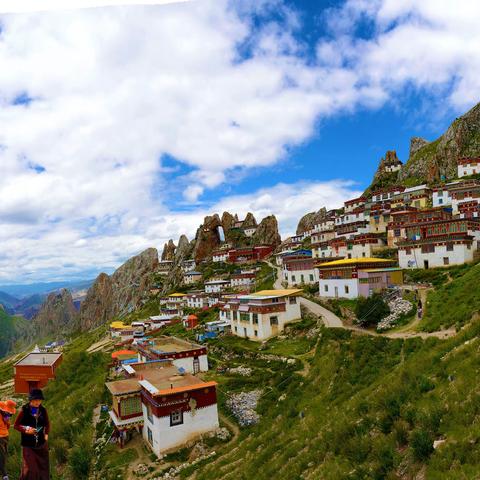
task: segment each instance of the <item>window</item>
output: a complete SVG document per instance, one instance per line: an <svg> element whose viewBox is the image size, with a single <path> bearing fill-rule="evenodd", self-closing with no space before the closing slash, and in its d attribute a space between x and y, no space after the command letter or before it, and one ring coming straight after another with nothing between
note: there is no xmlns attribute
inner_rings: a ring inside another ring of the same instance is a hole
<svg viewBox="0 0 480 480"><path fill-rule="evenodd" d="M435 251L435 247L436 246L427 244L428 245L422 245L421 248L421 252L424 253L434 253Z"/></svg>
<svg viewBox="0 0 480 480"><path fill-rule="evenodd" d="M235 332L238 332L237 326L234 327Z"/></svg>
<svg viewBox="0 0 480 480"><path fill-rule="evenodd" d="M292 282L295 282L296 280L296 279L295 275L292 275Z"/></svg>
<svg viewBox="0 0 480 480"><path fill-rule="evenodd" d="M395 229L394 231L394 235L395 237L399 237L401 234L401 230L399 229Z"/></svg>
<svg viewBox="0 0 480 480"><path fill-rule="evenodd" d="M150 404L147 404L147 408L146 406L147 412L147 418L150 423L153 423L153 418L151 406Z"/></svg>
<svg viewBox="0 0 480 480"><path fill-rule="evenodd" d="M362 257L366 257L366 256L365 252L362 252Z"/></svg>
<svg viewBox="0 0 480 480"><path fill-rule="evenodd" d="M278 318L277 316L274 316L270 317L270 325L278 325Z"/></svg>
<svg viewBox="0 0 480 480"><path fill-rule="evenodd" d="M238 313L237 311L233 311L233 320L237 320L238 318Z"/></svg>
<svg viewBox="0 0 480 480"><path fill-rule="evenodd" d="M450 242L449 241L446 245L446 250L449 251L453 251L454 249L454 244Z"/></svg>
<svg viewBox="0 0 480 480"><path fill-rule="evenodd" d="M305 275L301 274L301 283L304 283L304 276Z"/></svg>
<svg viewBox="0 0 480 480"><path fill-rule="evenodd" d="M123 399L122 398L121 405L121 414L122 416L127 415L132 415L137 413L141 413L141 409L142 410L140 397L131 397Z"/></svg>
<svg viewBox="0 0 480 480"><path fill-rule="evenodd" d="M257 337L258 337L258 331L256 330L254 330L254 336Z"/></svg>
<svg viewBox="0 0 480 480"><path fill-rule="evenodd" d="M274 298L270 301L272 301L272 303L278 303L279 302L279 298L277 297L278 298Z"/></svg>
<svg viewBox="0 0 480 480"><path fill-rule="evenodd" d="M439 198L438 200L438 204L443 204L443 198Z"/></svg>
<svg viewBox="0 0 480 480"><path fill-rule="evenodd" d="M449 265L449 257L443 257L443 264L445 265Z"/></svg>
<svg viewBox="0 0 480 480"><path fill-rule="evenodd" d="M170 413L170 426L174 426L178 425L183 424L183 413L181 410L177 410Z"/></svg>
<svg viewBox="0 0 480 480"><path fill-rule="evenodd" d="M297 302L297 298L295 297L289 297L289 303L292 304L296 304Z"/></svg>
<svg viewBox="0 0 480 480"><path fill-rule="evenodd" d="M313 282L314 280L314 275L312 274L310 274L309 277L310 282Z"/></svg>
<svg viewBox="0 0 480 480"><path fill-rule="evenodd" d="M240 321L245 322L249 322L250 318L249 314L247 313L241 312L240 315Z"/></svg>
<svg viewBox="0 0 480 480"><path fill-rule="evenodd" d="M253 324L258 324L258 315L257 313L253 313L252 316L253 320Z"/></svg>
<svg viewBox="0 0 480 480"><path fill-rule="evenodd" d="M153 435L151 429L147 427L147 435L148 441L152 446L153 444Z"/></svg>
<svg viewBox="0 0 480 480"><path fill-rule="evenodd" d="M328 285L324 285L324 291L327 292L328 292Z"/></svg>
<svg viewBox="0 0 480 480"><path fill-rule="evenodd" d="M405 252L407 255L411 255L412 254L412 250L411 248L407 248L406 247Z"/></svg>
<svg viewBox="0 0 480 480"><path fill-rule="evenodd" d="M345 294L348 294L349 292L349 287L347 286L345 286Z"/></svg>

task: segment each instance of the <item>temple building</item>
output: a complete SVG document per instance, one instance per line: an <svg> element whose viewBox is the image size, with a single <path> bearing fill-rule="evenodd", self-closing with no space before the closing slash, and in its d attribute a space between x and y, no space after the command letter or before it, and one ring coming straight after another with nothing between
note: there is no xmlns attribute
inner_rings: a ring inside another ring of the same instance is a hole
<svg viewBox="0 0 480 480"><path fill-rule="evenodd" d="M200 435L218 428L219 424L217 407L216 382L212 381L206 382L191 374L177 369L171 362L159 360L155 362L141 363L124 366L124 378L119 380L107 383L106 386L112 396L112 408L109 413L115 428L116 437L122 447L134 431L141 432L144 440L154 453L159 457L165 452L179 447Z"/></svg>

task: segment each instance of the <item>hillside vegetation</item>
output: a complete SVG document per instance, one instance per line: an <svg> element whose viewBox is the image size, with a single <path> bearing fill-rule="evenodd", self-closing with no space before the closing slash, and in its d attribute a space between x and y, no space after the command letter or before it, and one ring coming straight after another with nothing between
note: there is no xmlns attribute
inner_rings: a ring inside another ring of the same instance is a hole
<svg viewBox="0 0 480 480"><path fill-rule="evenodd" d="M21 317L9 316L0 306L0 359L8 353L14 346L16 342L25 337L28 333L29 322Z"/></svg>

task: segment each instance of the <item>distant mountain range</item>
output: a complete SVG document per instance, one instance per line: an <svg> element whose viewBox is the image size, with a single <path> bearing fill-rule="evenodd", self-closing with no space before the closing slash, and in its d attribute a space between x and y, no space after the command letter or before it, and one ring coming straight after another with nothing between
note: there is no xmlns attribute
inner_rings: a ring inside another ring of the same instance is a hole
<svg viewBox="0 0 480 480"><path fill-rule="evenodd" d="M0 286L0 304L8 315L21 315L27 319L32 319L39 311L48 294L53 292L57 292L64 288L70 290L75 297L77 303L83 298L86 292L93 282L92 280L85 280L73 282L54 282L38 283L22 285L6 285Z"/></svg>

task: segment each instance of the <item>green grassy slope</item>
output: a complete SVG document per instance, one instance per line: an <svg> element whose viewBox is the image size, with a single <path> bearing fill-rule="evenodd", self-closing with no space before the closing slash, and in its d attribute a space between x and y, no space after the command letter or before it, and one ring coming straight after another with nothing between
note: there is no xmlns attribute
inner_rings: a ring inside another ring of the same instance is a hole
<svg viewBox="0 0 480 480"><path fill-rule="evenodd" d="M103 329L98 329L78 337L69 344L64 353L64 361L58 370L56 380L49 383L48 387L44 390L46 398L45 406L48 410L52 426L50 438L51 470L52 480L80 480L88 478L88 474L94 457L92 441L94 434L92 419L93 411L96 405L107 400L104 385L107 372L107 366L110 360L107 354L100 353L88 354L85 349L105 334ZM18 432L12 431L10 442L10 456L7 467L11 478L18 478L21 461L20 436Z"/></svg>
<svg viewBox="0 0 480 480"><path fill-rule="evenodd" d="M22 317L10 316L0 307L0 359L3 357L14 347L16 342L24 336L28 332L29 322Z"/></svg>
<svg viewBox="0 0 480 480"><path fill-rule="evenodd" d="M412 339L407 341L353 335L347 331L323 329L309 374L305 379L292 372L288 381L271 389L262 399L259 408L263 416L259 425L243 430L238 441L219 452L219 459L213 464L207 464L197 472L197 480L206 480L223 478L250 479L288 478L293 479L392 479L409 478L426 466L426 479L480 478L480 427L476 426L480 418L480 383L477 377L480 360L478 355L480 326L478 322L460 335L450 341ZM442 437L448 441L434 452L433 441ZM285 400L280 400L282 394L286 394Z"/></svg>
<svg viewBox="0 0 480 480"><path fill-rule="evenodd" d="M443 271L440 269L431 270L431 274L435 280L436 288L428 294L426 313L419 326L420 329L426 331L434 331L453 326L460 328L468 322L469 322L473 315L480 310L480 290L478 286L480 283L480 264L470 266L463 266L455 268L451 270Z"/></svg>

